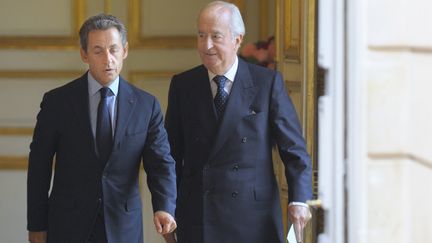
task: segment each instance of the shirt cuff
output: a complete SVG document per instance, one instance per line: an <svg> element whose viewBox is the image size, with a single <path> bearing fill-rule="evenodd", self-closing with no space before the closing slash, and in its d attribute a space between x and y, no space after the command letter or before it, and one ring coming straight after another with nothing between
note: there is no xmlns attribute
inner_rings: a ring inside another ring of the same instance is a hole
<svg viewBox="0 0 432 243"><path fill-rule="evenodd" d="M292 202L287 205L289 206L302 206L308 208L309 208L308 204L301 202Z"/></svg>

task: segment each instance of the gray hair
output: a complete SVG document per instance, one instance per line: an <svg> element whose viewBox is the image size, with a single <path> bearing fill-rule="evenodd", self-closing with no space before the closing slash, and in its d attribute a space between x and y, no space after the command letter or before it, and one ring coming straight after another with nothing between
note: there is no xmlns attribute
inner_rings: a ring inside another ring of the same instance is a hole
<svg viewBox="0 0 432 243"><path fill-rule="evenodd" d="M123 47L126 46L127 40L127 31L123 23L116 17L112 15L103 14L99 14L91 17L84 22L79 31L80 40L80 44L83 50L87 51L88 39L88 35L91 31L98 30L106 30L111 28L115 28L119 31L121 38Z"/></svg>
<svg viewBox="0 0 432 243"><path fill-rule="evenodd" d="M245 26L240 11L237 6L231 3L226 2L222 1L213 1L208 4L203 8L201 10L199 14L201 17L201 13L211 8L218 6L221 8L227 9L230 13L231 14L230 23L230 28L233 39L234 39L240 35L245 35Z"/></svg>

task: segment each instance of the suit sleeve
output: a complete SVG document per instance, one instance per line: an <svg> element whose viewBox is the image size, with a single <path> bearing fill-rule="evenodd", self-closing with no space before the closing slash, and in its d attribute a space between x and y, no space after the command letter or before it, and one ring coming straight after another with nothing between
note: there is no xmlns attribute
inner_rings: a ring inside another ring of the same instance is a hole
<svg viewBox="0 0 432 243"><path fill-rule="evenodd" d="M166 130L163 125L163 117L160 106L155 97L153 103L152 115L148 130L147 138L143 154L144 168L146 172L148 186L152 196L153 211L164 211L174 215L177 191L176 193L176 186L175 163L170 153L170 147L168 142Z"/></svg>
<svg viewBox="0 0 432 243"><path fill-rule="evenodd" d="M288 186L289 202L304 202L312 198L312 171L310 158L306 149L306 144L301 131L301 127L293 104L286 91L282 77L280 73L276 72L273 82L270 105L270 119L272 127L272 133L278 147L280 156L284 164L286 177Z"/></svg>
<svg viewBox="0 0 432 243"><path fill-rule="evenodd" d="M27 188L27 217L28 223L26 228L30 231L43 231L47 230L48 220L48 194L50 186L52 171L53 157L56 151L58 139L58 134L56 131L56 127L54 103L49 99L49 95L46 93L40 106L41 110L38 114L32 142L30 146L30 149L28 165Z"/></svg>
<svg viewBox="0 0 432 243"><path fill-rule="evenodd" d="M183 158L183 131L181 121L181 109L178 89L176 88L177 80L175 75L171 82L169 90L168 103L165 124L168 133L172 156L176 162L177 186L179 186L181 181Z"/></svg>

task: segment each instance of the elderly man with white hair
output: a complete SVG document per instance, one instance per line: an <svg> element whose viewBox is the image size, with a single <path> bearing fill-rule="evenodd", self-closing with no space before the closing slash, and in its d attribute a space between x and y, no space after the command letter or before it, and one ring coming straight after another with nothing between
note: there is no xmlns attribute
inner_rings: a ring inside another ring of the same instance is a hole
<svg viewBox="0 0 432 243"><path fill-rule="evenodd" d="M245 32L243 20L237 7L233 4L221 1L213 1L199 12L198 24L197 48L203 64L192 69L176 75L172 78L165 124L176 166L178 193L176 215L178 225L176 241L171 233L165 237L168 242L189 243L282 243L286 241L283 233L282 216L277 183L273 170L272 149L276 144L285 167L285 173L289 188L289 216L295 227L300 231L310 218L310 213L305 201L312 198L311 173L311 164L294 107L286 92L281 74L273 70L247 63L236 56Z"/></svg>

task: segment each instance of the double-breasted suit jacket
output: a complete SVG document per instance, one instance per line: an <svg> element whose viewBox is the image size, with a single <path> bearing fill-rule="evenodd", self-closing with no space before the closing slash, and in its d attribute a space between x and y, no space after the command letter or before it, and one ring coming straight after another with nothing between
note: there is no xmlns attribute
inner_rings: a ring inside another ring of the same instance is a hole
<svg viewBox="0 0 432 243"><path fill-rule="evenodd" d="M155 97L129 84L120 77L117 101L117 118L112 152L105 166L98 160L90 122L87 73L80 78L45 94L37 119L29 159L28 182L28 231L48 231L48 242L66 242L82 243L87 241L99 210L103 210L104 214L108 242L113 243L143 243L142 213L138 179L140 163L143 159L148 181L148 185L152 195L153 211L161 210L174 214L176 197L175 172L175 164L171 156L160 107ZM50 189L51 174L54 170L52 188ZM53 169L53 159L55 155L55 164Z"/></svg>
<svg viewBox="0 0 432 243"><path fill-rule="evenodd" d="M292 103L286 92L280 73L239 60L239 65L223 117L218 118L214 106L207 69L202 65L177 75L172 78L169 94L169 103L166 118L166 126L173 155L176 165L178 193L176 215L178 223L178 243L269 243L284 242L283 230L278 188L273 169L272 148L277 145L282 159L289 188L289 201L304 202L311 197L311 165L296 113Z"/></svg>

